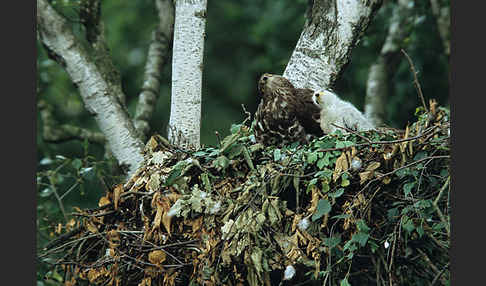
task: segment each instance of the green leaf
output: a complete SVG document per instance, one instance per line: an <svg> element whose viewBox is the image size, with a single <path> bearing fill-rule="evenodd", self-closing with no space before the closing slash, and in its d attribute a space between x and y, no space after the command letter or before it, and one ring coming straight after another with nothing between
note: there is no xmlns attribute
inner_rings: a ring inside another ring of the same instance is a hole
<svg viewBox="0 0 486 286"><path fill-rule="evenodd" d="M329 166L330 162L329 160L331 156L331 154L330 152L326 152L322 158L318 160L317 165L318 168L321 169L326 166ZM323 153L321 152L320 152L321 154Z"/></svg>
<svg viewBox="0 0 486 286"><path fill-rule="evenodd" d="M348 214L341 214L339 215L333 216L332 219L346 219L350 217L352 215Z"/></svg>
<svg viewBox="0 0 486 286"><path fill-rule="evenodd" d="M82 166L82 161L80 159L76 158L77 159L74 159L71 163L73 167L77 170L79 170Z"/></svg>
<svg viewBox="0 0 486 286"><path fill-rule="evenodd" d="M344 192L344 188L339 188L338 190L330 194L331 197L336 198L340 197Z"/></svg>
<svg viewBox="0 0 486 286"><path fill-rule="evenodd" d="M421 151L419 152L415 155L413 160L416 161L420 160L427 157L428 153L427 155L427 152L423 151Z"/></svg>
<svg viewBox="0 0 486 286"><path fill-rule="evenodd" d="M335 247L341 243L341 235L339 234L328 238L324 238L323 241L324 245L330 248L334 248Z"/></svg>
<svg viewBox="0 0 486 286"><path fill-rule="evenodd" d="M208 155L208 153L204 151L198 151L194 153L191 155L198 157L200 157Z"/></svg>
<svg viewBox="0 0 486 286"><path fill-rule="evenodd" d="M331 211L331 205L329 201L325 199L320 199L317 206L316 211L312 216L312 221L315 221Z"/></svg>
<svg viewBox="0 0 486 286"><path fill-rule="evenodd" d="M402 220L402 228L406 230L409 234L415 229L415 226L412 220L408 216L404 216Z"/></svg>
<svg viewBox="0 0 486 286"><path fill-rule="evenodd" d="M423 233L425 233L423 228L421 225L417 227L416 230L420 238L425 234Z"/></svg>
<svg viewBox="0 0 486 286"><path fill-rule="evenodd" d="M361 219L357 221L356 224L359 231L364 233L368 233L370 229L366 224L364 221L364 220Z"/></svg>
<svg viewBox="0 0 486 286"><path fill-rule="evenodd" d="M231 129L230 127L230 132L233 134L237 133L240 129L242 125L243 124L232 124Z"/></svg>
<svg viewBox="0 0 486 286"><path fill-rule="evenodd" d="M322 182L322 191L323 193L327 193L328 192L330 188L328 183L326 182Z"/></svg>
<svg viewBox="0 0 486 286"><path fill-rule="evenodd" d="M328 178L326 179L331 180L333 172L333 171L327 168L325 168L322 170L317 172L314 176L316 178Z"/></svg>
<svg viewBox="0 0 486 286"><path fill-rule="evenodd" d="M399 212L398 208L392 208L387 211L387 215L388 219L394 221L398 215L399 213Z"/></svg>
<svg viewBox="0 0 486 286"><path fill-rule="evenodd" d="M350 141L337 141L336 144L336 148L340 148L349 147L354 145L354 142Z"/></svg>
<svg viewBox="0 0 486 286"><path fill-rule="evenodd" d="M344 278L342 281L341 279L340 286L351 286L351 285L347 280L347 278Z"/></svg>
<svg viewBox="0 0 486 286"><path fill-rule="evenodd" d="M244 146L245 145L239 144L233 144L229 149L227 153L227 155L228 159L232 159L238 156L242 153Z"/></svg>
<svg viewBox="0 0 486 286"><path fill-rule="evenodd" d="M170 173L165 183L166 186L171 186L180 175L182 171L182 170L178 168L174 168Z"/></svg>
<svg viewBox="0 0 486 286"><path fill-rule="evenodd" d="M308 163L311 164L312 164L317 161L318 157L318 156L317 152L312 152L314 153L308 153L307 160Z"/></svg>
<svg viewBox="0 0 486 286"><path fill-rule="evenodd" d="M226 156L222 155L218 157L213 161L213 166L215 166L218 170L222 170L226 169L229 165L230 160L226 157Z"/></svg>
<svg viewBox="0 0 486 286"><path fill-rule="evenodd" d="M365 246L367 241L369 237L369 234L362 232L358 232L353 235L351 241L354 241L359 243L361 247L363 247Z"/></svg>
<svg viewBox="0 0 486 286"><path fill-rule="evenodd" d="M343 173L341 176L341 185L342 187L346 187L346 186L350 185L350 181L348 179L348 175L347 173Z"/></svg>
<svg viewBox="0 0 486 286"><path fill-rule="evenodd" d="M263 273L262 262L263 251L259 248L253 248L252 254L251 255L251 259L255 268L258 271L256 272Z"/></svg>
<svg viewBox="0 0 486 286"><path fill-rule="evenodd" d="M403 186L404 194L406 197L410 195L411 191L415 185L417 183L415 182L411 182L407 183Z"/></svg>

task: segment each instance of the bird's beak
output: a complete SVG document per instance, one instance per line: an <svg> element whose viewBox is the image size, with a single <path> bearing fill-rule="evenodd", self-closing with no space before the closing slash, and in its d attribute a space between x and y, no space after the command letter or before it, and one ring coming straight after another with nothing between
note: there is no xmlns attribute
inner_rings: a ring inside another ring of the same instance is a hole
<svg viewBox="0 0 486 286"><path fill-rule="evenodd" d="M267 73L266 73L262 75L259 80L258 84L258 88L259 92L263 93L264 89L264 87L268 79L271 75Z"/></svg>
<svg viewBox="0 0 486 286"><path fill-rule="evenodd" d="M314 103L314 104L319 105L320 105L320 95L322 94L318 93L315 93L312 98Z"/></svg>

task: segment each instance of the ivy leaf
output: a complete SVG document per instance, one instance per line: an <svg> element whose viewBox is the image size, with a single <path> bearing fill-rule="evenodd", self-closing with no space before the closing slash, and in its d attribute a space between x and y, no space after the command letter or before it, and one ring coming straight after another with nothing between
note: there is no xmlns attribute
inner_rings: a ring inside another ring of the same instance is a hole
<svg viewBox="0 0 486 286"><path fill-rule="evenodd" d="M399 212L398 208L392 208L387 211L387 215L389 220L394 221L398 215L399 213Z"/></svg>
<svg viewBox="0 0 486 286"><path fill-rule="evenodd" d="M326 166L329 166L330 162L331 153L330 152L326 152L322 158L317 161L317 166L320 170L321 169ZM321 153L322 155L322 152Z"/></svg>
<svg viewBox="0 0 486 286"><path fill-rule="evenodd" d="M365 246L367 241L369 237L369 234L362 232L358 232L353 235L351 241L354 241L359 243L361 247L363 247Z"/></svg>
<svg viewBox="0 0 486 286"><path fill-rule="evenodd" d="M324 238L323 241L324 245L330 248L334 248L335 247L341 243L341 235L339 234L328 238Z"/></svg>
<svg viewBox="0 0 486 286"><path fill-rule="evenodd" d="M341 176L341 186L344 187L349 186L350 184L350 182L348 178L348 174L347 173L343 173Z"/></svg>
<svg viewBox="0 0 486 286"><path fill-rule="evenodd" d="M364 221L364 220L361 219L357 221L356 224L359 231L364 233L368 233L370 229L366 224Z"/></svg>
<svg viewBox="0 0 486 286"><path fill-rule="evenodd" d="M336 141L336 146L334 147L339 148L343 148L352 146L355 144L351 141L338 141L337 143Z"/></svg>
<svg viewBox="0 0 486 286"><path fill-rule="evenodd" d="M312 221L315 221L331 211L331 205L329 201L325 199L320 199L317 206L316 211L317 212L312 215Z"/></svg>
<svg viewBox="0 0 486 286"><path fill-rule="evenodd" d="M340 285L341 286L351 286L351 285L347 280L347 278L345 278L341 280Z"/></svg>
<svg viewBox="0 0 486 286"><path fill-rule="evenodd" d="M71 164L72 164L73 167L77 170L79 170L82 166L82 161L79 159L77 158L73 160Z"/></svg>
<svg viewBox="0 0 486 286"><path fill-rule="evenodd" d="M417 183L415 182L411 182L407 183L403 186L404 194L406 197L410 195L411 191L415 185Z"/></svg>
<svg viewBox="0 0 486 286"><path fill-rule="evenodd" d="M230 132L233 134L237 133L240 129L242 125L243 124L232 124L231 129L230 127Z"/></svg>
<svg viewBox="0 0 486 286"><path fill-rule="evenodd" d="M227 153L229 159L233 159L233 158L238 156L242 153L244 146L241 144L234 144L229 150Z"/></svg>
<svg viewBox="0 0 486 286"><path fill-rule="evenodd" d="M403 220L402 221L402 227L410 234L415 228L415 226L413 222L408 216L404 216Z"/></svg>
<svg viewBox="0 0 486 286"><path fill-rule="evenodd" d="M336 198L340 197L344 192L344 188L339 188L338 190L330 194L331 197Z"/></svg>
<svg viewBox="0 0 486 286"><path fill-rule="evenodd" d="M317 161L318 157L318 156L317 152L312 152L314 153L309 153L307 157L307 162L310 164L312 164Z"/></svg>
<svg viewBox="0 0 486 286"><path fill-rule="evenodd" d="M226 169L229 165L229 160L226 156L222 155L218 157L213 161L213 166L215 166L218 170L222 170Z"/></svg>
<svg viewBox="0 0 486 286"><path fill-rule="evenodd" d="M417 161L427 157L427 153L425 151L421 151L417 153L414 157L414 161Z"/></svg>

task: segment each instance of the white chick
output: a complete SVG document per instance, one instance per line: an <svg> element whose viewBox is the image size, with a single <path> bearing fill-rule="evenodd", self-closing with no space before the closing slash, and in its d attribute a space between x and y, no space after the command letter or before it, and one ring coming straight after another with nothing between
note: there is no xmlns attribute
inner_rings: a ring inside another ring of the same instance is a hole
<svg viewBox="0 0 486 286"><path fill-rule="evenodd" d="M364 116L355 106L348 102L340 99L337 95L332 92L326 90L324 91L318 91L314 92L312 99L315 104L320 107L320 126L324 133L329 134L340 128L333 125L334 124L341 127L345 127L357 131L363 131L370 130L375 128L371 121ZM347 133L344 129L341 129L343 133Z"/></svg>

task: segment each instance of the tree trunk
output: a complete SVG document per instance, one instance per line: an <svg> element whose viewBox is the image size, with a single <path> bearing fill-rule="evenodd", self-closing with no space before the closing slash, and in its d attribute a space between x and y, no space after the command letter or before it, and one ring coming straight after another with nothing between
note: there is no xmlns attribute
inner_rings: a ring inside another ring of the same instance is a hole
<svg viewBox="0 0 486 286"><path fill-rule="evenodd" d="M443 43L445 54L450 57L450 9L449 5L445 4L445 1L437 0L430 0L432 12L436 18L438 30Z"/></svg>
<svg viewBox="0 0 486 286"><path fill-rule="evenodd" d="M168 132L168 138L170 142L182 148L199 148L200 144L201 97L204 43L206 16L207 0L177 0L175 3L175 16L172 71L172 86L171 105Z"/></svg>
<svg viewBox="0 0 486 286"><path fill-rule="evenodd" d="M117 94L122 91L120 86L113 86L113 81L107 80L110 76L102 73L108 69L98 67L87 51L77 40L65 19L56 12L46 0L37 0L37 16L38 32L42 42L52 57L65 68L74 83L78 87L86 108L94 117L101 131L105 135L109 148L120 164L126 166L130 175L137 169L143 160L142 151L143 145L137 134L133 125L120 101L125 96Z"/></svg>
<svg viewBox="0 0 486 286"><path fill-rule="evenodd" d="M332 86L339 77L350 58L351 52L358 40L370 23L377 10L381 5L382 0L351 0L347 1L337 0L315 0L303 30L283 75L291 81L296 88L310 88L316 90L325 89Z"/></svg>
<svg viewBox="0 0 486 286"><path fill-rule="evenodd" d="M152 41L149 47L145 69L143 86L139 98L134 119L134 124L143 141L145 141L150 131L149 121L152 117L155 110L157 100L159 96L162 73L163 67L169 56L169 52L171 47L174 23L174 9L172 0L157 0L156 2L159 18L159 24L152 34Z"/></svg>
<svg viewBox="0 0 486 286"><path fill-rule="evenodd" d="M375 126L379 126L383 124L385 117L385 109L386 101L390 88L389 84L395 73L398 66L398 62L401 56L400 51L404 44L403 41L411 33L411 27L413 6L409 5L412 0L398 0L398 3L391 3L394 7L392 16L386 38L376 62L371 66L368 76L364 110L367 117L373 122Z"/></svg>

